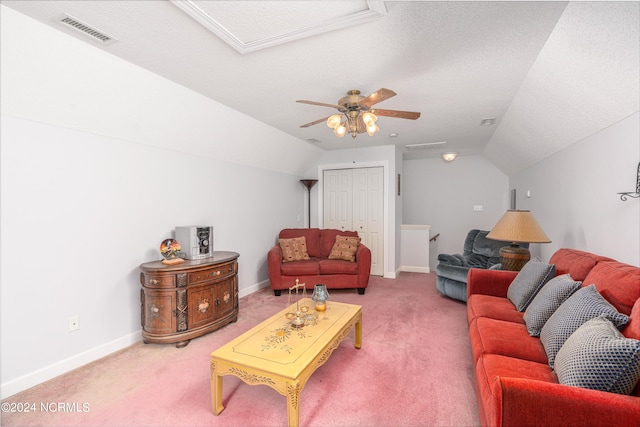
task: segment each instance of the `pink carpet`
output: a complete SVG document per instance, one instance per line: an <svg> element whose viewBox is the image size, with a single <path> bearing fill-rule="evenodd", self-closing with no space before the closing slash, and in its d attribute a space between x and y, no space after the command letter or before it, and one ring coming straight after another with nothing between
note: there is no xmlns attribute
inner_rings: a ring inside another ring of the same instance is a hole
<svg viewBox="0 0 640 427"><path fill-rule="evenodd" d="M359 295L353 290L330 291L332 300L363 305L363 344L360 350L355 349L353 331L333 353L329 360L313 374L301 393L300 424L304 426L471 426L480 425L473 384L472 361L467 330L465 305L442 296L435 291L435 274L401 273L396 280L372 277L365 295ZM232 376L224 376L223 397L224 410L218 417L211 413L209 353L285 307L287 296L275 297L269 288L241 298L239 321L191 342L186 348L178 349L171 345L138 344L4 400L8 402L35 404L37 411L29 413L2 412L2 426L44 425L50 426L285 426L287 422L286 398L267 386L259 385L251 386ZM56 410L60 401L70 412ZM42 411L41 403L57 411Z"/></svg>

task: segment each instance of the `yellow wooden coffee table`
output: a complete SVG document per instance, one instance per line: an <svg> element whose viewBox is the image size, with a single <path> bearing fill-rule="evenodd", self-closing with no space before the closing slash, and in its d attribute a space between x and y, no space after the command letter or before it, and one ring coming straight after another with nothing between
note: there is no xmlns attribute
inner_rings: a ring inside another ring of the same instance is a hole
<svg viewBox="0 0 640 427"><path fill-rule="evenodd" d="M212 410L216 416L223 411L222 397L223 375L234 375L250 385L263 384L271 387L287 398L288 426L299 426L300 393L307 381L315 370L327 361L331 354L348 335L352 326L355 326L355 348L361 348L362 336L362 317L361 306L343 303L328 301L326 311L320 313L315 310L313 301L307 298L299 301L300 307L307 306L309 310L305 317L305 325L301 328L293 328L285 316L288 312L295 311L296 304L285 309L211 353L211 392Z"/></svg>

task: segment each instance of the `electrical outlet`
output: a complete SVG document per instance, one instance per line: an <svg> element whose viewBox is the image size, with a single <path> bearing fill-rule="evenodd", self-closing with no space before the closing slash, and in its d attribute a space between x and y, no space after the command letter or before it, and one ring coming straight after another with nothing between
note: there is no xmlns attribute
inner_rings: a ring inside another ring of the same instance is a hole
<svg viewBox="0 0 640 427"><path fill-rule="evenodd" d="M68 319L68 332L70 332L75 331L79 329L79 316L77 315L73 315L75 316L70 316Z"/></svg>

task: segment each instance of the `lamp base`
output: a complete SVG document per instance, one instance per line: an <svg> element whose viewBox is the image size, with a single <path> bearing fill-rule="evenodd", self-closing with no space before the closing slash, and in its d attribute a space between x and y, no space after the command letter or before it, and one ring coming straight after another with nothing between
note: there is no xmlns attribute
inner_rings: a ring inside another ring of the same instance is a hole
<svg viewBox="0 0 640 427"><path fill-rule="evenodd" d="M500 249L500 255L502 267L503 270L516 271L520 271L524 266L530 259L530 251L517 245L512 245L508 246L505 246Z"/></svg>

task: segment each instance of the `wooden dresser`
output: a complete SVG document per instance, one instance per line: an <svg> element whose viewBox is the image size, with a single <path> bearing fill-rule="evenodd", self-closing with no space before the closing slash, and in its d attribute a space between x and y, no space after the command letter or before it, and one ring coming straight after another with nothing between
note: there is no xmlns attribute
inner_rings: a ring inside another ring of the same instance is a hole
<svg viewBox="0 0 640 427"><path fill-rule="evenodd" d="M148 262L140 265L141 299L141 319L143 342L148 343L176 343L176 347L185 347L191 339L204 335L237 320L238 312L238 282L237 275L239 254L232 252L215 251L212 258L200 260L189 260L177 265L165 265L160 261Z"/></svg>

